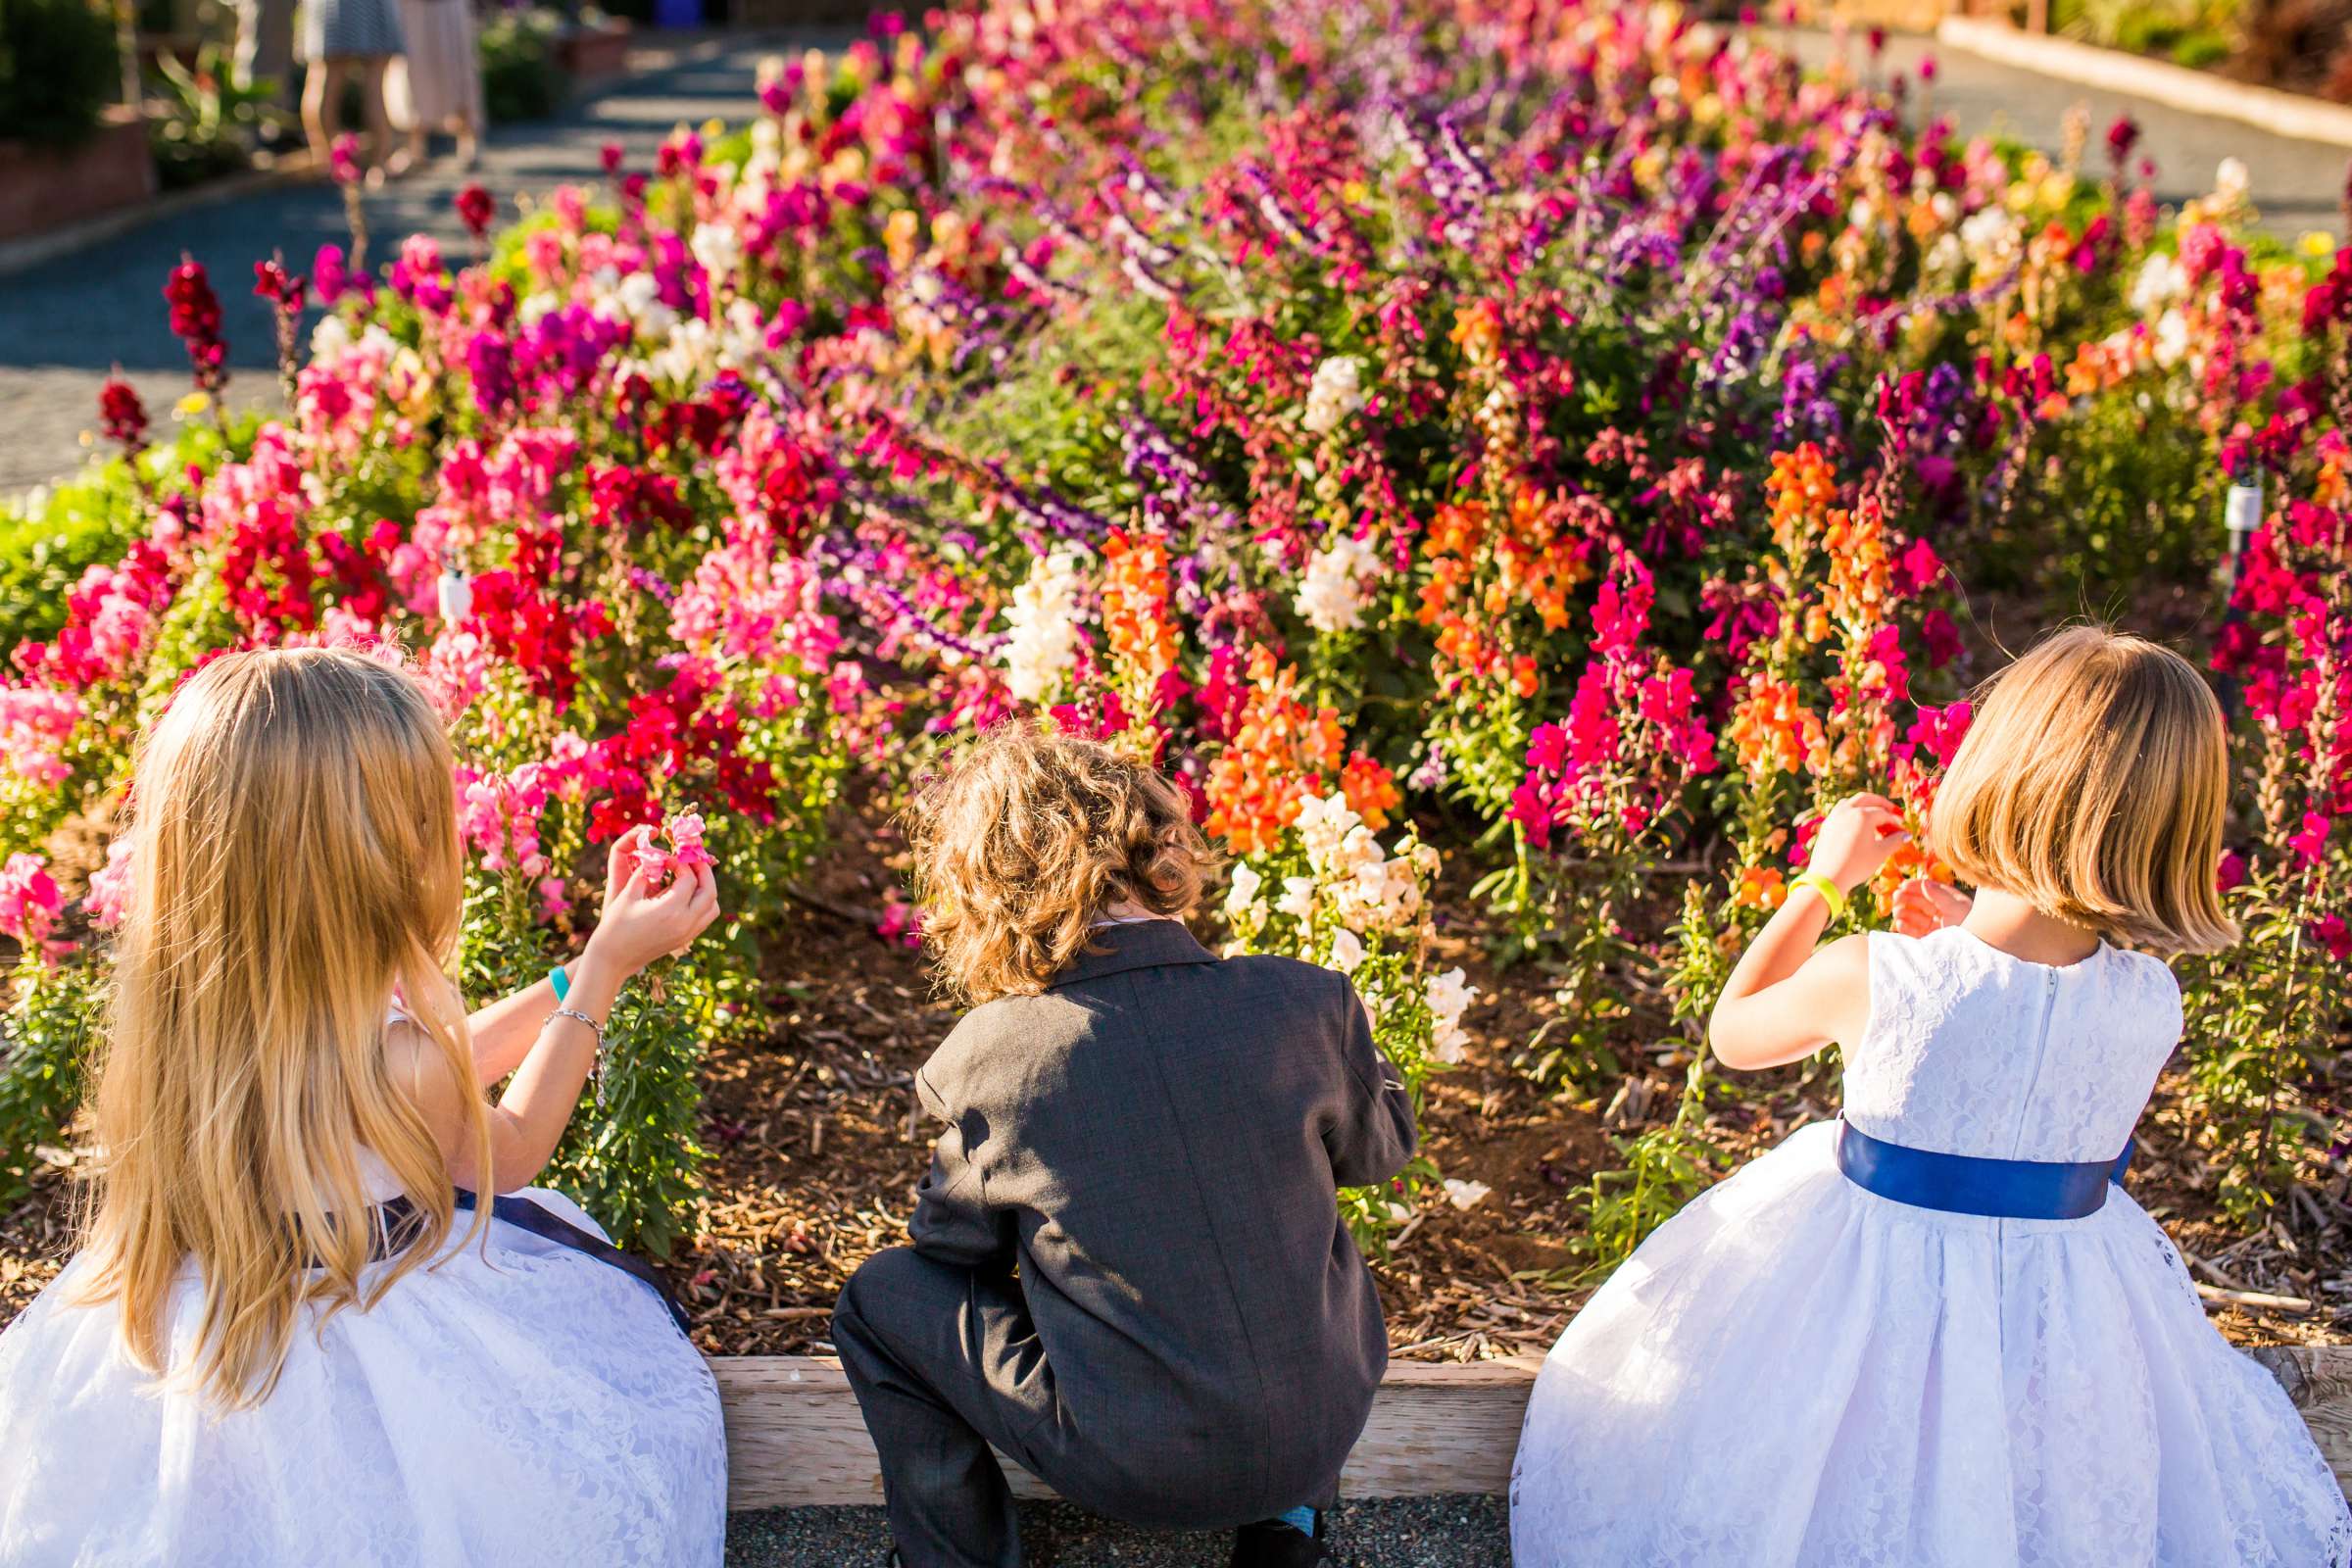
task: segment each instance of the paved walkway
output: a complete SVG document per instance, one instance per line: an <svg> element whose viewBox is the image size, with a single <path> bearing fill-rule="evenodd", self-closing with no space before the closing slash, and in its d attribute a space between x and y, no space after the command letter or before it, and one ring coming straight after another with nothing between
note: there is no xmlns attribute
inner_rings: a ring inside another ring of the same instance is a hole
<svg viewBox="0 0 2352 1568"><path fill-rule="evenodd" d="M121 365L161 425L188 385L184 351L171 334L160 289L183 251L205 264L223 308L233 374L228 398L234 407L277 399L273 325L268 306L251 296L254 264L279 249L292 269L306 271L319 244L349 244L340 192L322 181L276 185L164 218L24 271L0 276L0 497L72 471L83 458L82 433L96 426L96 392L111 368ZM450 203L469 179L488 186L511 218L516 194L541 195L562 182L602 182L601 148L620 142L632 168L649 168L656 148L678 122L743 122L758 110L753 84L762 55L847 38L839 29L657 43L633 54L634 74L571 104L554 121L496 127L485 140L479 168L466 174L447 159L367 197L371 262L383 260L410 232L431 231L454 257L466 255L466 237Z"/></svg>
<svg viewBox="0 0 2352 1568"><path fill-rule="evenodd" d="M2248 165L2252 196L2267 228L2286 239L2317 229L2342 236L2341 203L2352 154L2339 147L2279 137L2238 122L2195 115L1994 63L1915 34L1890 37L1881 71L1910 74L1915 84L1920 62L1933 54L1937 66L1931 110L1967 133L2004 132L2054 155L2062 149L2068 113L2078 104L2089 108L2089 146L2084 162L2097 173L2106 171L2105 132L2119 115L2130 114L2143 130L2137 154L2156 162L2156 192L2168 206L2211 192L2219 162L2233 155ZM1796 39L1797 53L1809 66L1825 66L1836 52L1828 34L1803 32ZM1866 53L1858 34L1847 50L1857 70L1862 69Z"/></svg>

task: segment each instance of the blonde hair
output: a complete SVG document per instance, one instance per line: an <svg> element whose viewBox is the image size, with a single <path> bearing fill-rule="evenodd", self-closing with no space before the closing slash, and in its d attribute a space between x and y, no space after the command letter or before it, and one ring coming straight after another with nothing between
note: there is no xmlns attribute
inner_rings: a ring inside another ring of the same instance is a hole
<svg viewBox="0 0 2352 1568"><path fill-rule="evenodd" d="M2056 633L1993 678L1982 692L1970 730L1934 799L1928 847L1965 881L2017 894L2046 914L2161 955L2215 951L2234 943L2238 933L2222 908L2216 882L2228 790L2227 733L2221 707L2196 670L2173 652L2138 637L2083 625Z"/></svg>
<svg viewBox="0 0 2352 1568"><path fill-rule="evenodd" d="M911 810L916 884L927 940L946 987L975 1004L1004 995L1036 994L1085 948L1094 922L1108 908L1126 903L1156 915L1182 918L1196 905L1218 860L1195 826L1184 794L1154 769L1106 746L1029 721L1006 720L968 745L947 773L920 793Z"/></svg>
<svg viewBox="0 0 2352 1568"><path fill-rule="evenodd" d="M141 745L132 786L133 887L117 948L112 996L91 1102L101 1154L86 1224L92 1269L84 1298L120 1302L123 1340L136 1365L192 1384L228 1408L261 1402L274 1387L307 1309L367 1308L450 1236L455 1204L443 1152L426 1120L393 1080L383 1048L394 990L461 1085L473 1082L464 1011L444 967L455 948L463 890L450 746L424 690L405 671L350 650L306 649L233 654L206 665L182 687ZM390 1168L417 1216L407 1247L360 1284L380 1239L362 1151ZM191 1260L200 1271L201 1312L187 1364L173 1367L171 1319L175 1276ZM467 1136L488 1169L488 1123L477 1096L466 1096Z"/></svg>

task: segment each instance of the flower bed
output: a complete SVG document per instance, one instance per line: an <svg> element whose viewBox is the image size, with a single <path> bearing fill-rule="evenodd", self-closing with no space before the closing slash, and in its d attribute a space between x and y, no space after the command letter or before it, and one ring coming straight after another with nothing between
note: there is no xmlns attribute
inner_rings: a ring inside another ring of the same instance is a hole
<svg viewBox="0 0 2352 1568"><path fill-rule="evenodd" d="M1868 786L1924 814L1985 661L1987 606L2008 639L2090 601L2175 612L2232 692L2245 790L2225 878L2249 941L2227 960L2183 965L2191 1033L2155 1123L2163 1189L2207 1236L2304 1233L2328 1275L2335 1198L2295 1184L2341 1180L2330 1107L2346 921L2347 401L2352 258L2292 254L2249 237L2242 189L2160 214L2122 122L2084 168L1906 122L1898 99L1801 74L1747 36L1630 9L1415 2L1377 24L1348 5L1061 5L1047 18L1004 0L772 72L754 126L554 197L528 221L453 260L416 238L376 277L323 249L305 279L263 277L284 319L288 416L257 427L202 414L160 447L123 388L106 417L127 454L75 493L129 541L27 634L0 705L0 923L26 946L0 1093L0 1169L49 1191L122 868L105 847L134 728L211 650L335 637L402 642L451 713L473 865L463 975L479 994L526 981L569 950L586 913L572 875L615 832L698 810L736 911L725 938L631 1004L605 1098L576 1120L561 1179L630 1241L676 1259L715 1348L794 1349L819 1334L830 1283L903 1217L922 1135L897 1080L946 1021L923 1004L895 850L860 828L977 726L1033 710L1159 760L1235 860L1220 939L1349 970L1425 1107L1430 1156L1393 1190L1349 1195L1350 1218L1386 1265L1399 1342L1475 1355L1542 1341L1565 1300L1755 1142L1835 1104L1834 1064L1738 1086L1708 1071L1694 1027L1740 940L1778 901L1818 808ZM222 375L214 281L184 266L168 292L204 399ZM2194 618L2233 483L2253 530L2218 629ZM805 968L810 921L855 905L861 926Z"/></svg>

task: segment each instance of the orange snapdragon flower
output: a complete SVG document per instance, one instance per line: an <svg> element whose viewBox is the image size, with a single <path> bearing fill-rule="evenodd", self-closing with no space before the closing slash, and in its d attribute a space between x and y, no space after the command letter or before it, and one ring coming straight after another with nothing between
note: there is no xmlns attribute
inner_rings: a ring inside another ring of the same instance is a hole
<svg viewBox="0 0 2352 1568"><path fill-rule="evenodd" d="M1776 771L1791 773L1821 767L1829 761L1826 735L1820 718L1803 704L1795 684L1759 671L1750 676L1747 692L1737 707L1729 731L1739 760L1751 779L1760 779Z"/></svg>

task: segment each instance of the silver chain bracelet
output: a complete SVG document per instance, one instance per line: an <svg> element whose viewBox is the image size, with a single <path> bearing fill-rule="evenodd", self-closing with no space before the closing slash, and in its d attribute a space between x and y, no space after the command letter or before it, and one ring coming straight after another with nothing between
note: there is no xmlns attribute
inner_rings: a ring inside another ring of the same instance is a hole
<svg viewBox="0 0 2352 1568"><path fill-rule="evenodd" d="M591 1074L595 1084L597 1108L602 1111L605 1105L605 1066L607 1054L606 1026L583 1011L566 1007L559 1007L546 1016L542 1026L543 1032L559 1018L571 1018L587 1025L594 1034L596 1043Z"/></svg>

